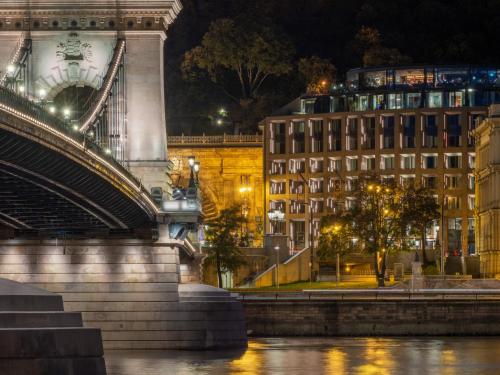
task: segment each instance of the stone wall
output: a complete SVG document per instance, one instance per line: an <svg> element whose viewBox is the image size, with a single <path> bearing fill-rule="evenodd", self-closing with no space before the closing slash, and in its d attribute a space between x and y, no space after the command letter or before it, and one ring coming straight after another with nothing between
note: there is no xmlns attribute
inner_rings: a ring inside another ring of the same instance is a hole
<svg viewBox="0 0 500 375"><path fill-rule="evenodd" d="M359 336L438 335L500 335L500 303L496 301L444 301L427 299L415 301L300 301L244 301L244 305L247 322L247 328L252 336Z"/></svg>
<svg viewBox="0 0 500 375"><path fill-rule="evenodd" d="M214 288L202 289L196 285L189 286L179 293L179 251L174 240L168 243L133 240L108 240L67 241L27 241L13 240L0 242L0 278L26 283L62 295L65 311L81 311L85 327L101 328L104 349L211 349L221 347L246 347L246 334L241 304L224 292Z"/></svg>
<svg viewBox="0 0 500 375"><path fill-rule="evenodd" d="M258 144L250 147L232 147L221 145L206 145L206 147L192 147L188 145L178 146L169 145L169 157L175 165L172 177L175 184L178 180L185 186L189 178L189 168L187 162L189 156L195 156L197 161L201 162L199 177L203 200L203 210L207 220L214 218L220 210L235 204L242 204L248 208L247 215L248 223L243 226L243 230L253 234L255 239L253 247L261 243L263 221L265 216L263 197L263 161L262 146ZM242 186L250 187L251 191L239 192ZM248 184L245 182L248 177Z"/></svg>

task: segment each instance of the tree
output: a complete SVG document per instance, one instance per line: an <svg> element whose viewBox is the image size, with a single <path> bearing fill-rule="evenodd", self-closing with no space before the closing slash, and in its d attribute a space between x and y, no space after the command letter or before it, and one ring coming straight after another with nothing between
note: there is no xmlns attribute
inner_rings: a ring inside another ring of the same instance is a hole
<svg viewBox="0 0 500 375"><path fill-rule="evenodd" d="M352 241L354 235L352 232L352 226L348 216L345 212L338 215L330 215L322 217L320 224L320 233L317 254L318 258L323 261L334 261L338 253L341 257L353 249Z"/></svg>
<svg viewBox="0 0 500 375"><path fill-rule="evenodd" d="M218 278L218 286L222 288L222 274L226 272L234 271L239 267L245 264L245 259L238 246L238 241L237 232L241 223L245 221L241 214L241 209L238 205L222 210L217 218L210 222L206 223L206 246L207 260L213 262L216 267Z"/></svg>
<svg viewBox="0 0 500 375"><path fill-rule="evenodd" d="M440 207L430 190L424 187L410 187L405 189L402 199L402 208L403 206L402 220L403 230L408 231L420 239L423 262L424 266L428 266L429 262L426 255L426 247L427 231L431 224L440 217Z"/></svg>
<svg viewBox="0 0 500 375"><path fill-rule="evenodd" d="M380 183L380 179L374 178L364 178L359 182L358 187L354 192L355 199L354 204L348 211L349 219L353 226L352 231L358 239L358 246L364 251L374 256L374 268L379 288L383 287L386 268L386 262L387 254L400 249L401 239L401 221L402 207L400 198L402 194L400 189L392 185Z"/></svg>
<svg viewBox="0 0 500 375"><path fill-rule="evenodd" d="M270 23L263 20L250 19L246 16L234 19L224 18L212 22L200 45L185 53L182 68L185 79L199 79L201 74L205 74L207 78L221 90L231 100L240 108L240 122L247 128L254 126L251 122L252 107L256 105L263 97L261 90L265 82L272 77L283 76L292 70L291 60L294 53L294 49L290 41Z"/></svg>
<svg viewBox="0 0 500 375"><path fill-rule="evenodd" d="M362 26L355 37L355 43L359 52L362 54L363 65L366 67L388 65L398 65L411 63L411 58L402 54L397 48L389 48L383 45L380 33L378 29L366 26Z"/></svg>
<svg viewBox="0 0 500 375"><path fill-rule="evenodd" d="M323 94L328 93L331 84L335 82L336 72L335 66L327 59L323 59L317 56L313 56L309 58L303 58L299 60L298 67L299 72L306 85L308 94Z"/></svg>

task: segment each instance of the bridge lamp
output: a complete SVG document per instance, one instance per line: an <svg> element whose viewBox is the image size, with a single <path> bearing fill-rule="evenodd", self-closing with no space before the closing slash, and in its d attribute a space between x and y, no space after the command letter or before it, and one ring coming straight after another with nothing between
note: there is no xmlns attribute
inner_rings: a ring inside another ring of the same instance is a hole
<svg viewBox="0 0 500 375"><path fill-rule="evenodd" d="M189 156L188 159L188 163L191 168L194 166L195 162L195 156Z"/></svg>
<svg viewBox="0 0 500 375"><path fill-rule="evenodd" d="M73 126L73 130L76 131L80 130L79 129L78 125L74 124Z"/></svg>
<svg viewBox="0 0 500 375"><path fill-rule="evenodd" d="M68 108L64 108L63 110L63 114L65 118L69 118L71 113L70 109Z"/></svg>
<svg viewBox="0 0 500 375"><path fill-rule="evenodd" d="M14 73L16 69L15 65L11 64L10 63L7 67L7 71L9 74L13 74Z"/></svg>
<svg viewBox="0 0 500 375"><path fill-rule="evenodd" d="M39 95L40 99L44 99L47 93L45 89L40 89L38 93L39 93Z"/></svg>
<svg viewBox="0 0 500 375"><path fill-rule="evenodd" d="M216 125L222 125L223 123L224 122L220 119L217 119L216 123L218 124Z"/></svg>
<svg viewBox="0 0 500 375"><path fill-rule="evenodd" d="M200 168L200 162L195 162L193 166L194 172L197 173L199 172Z"/></svg>
<svg viewBox="0 0 500 375"><path fill-rule="evenodd" d="M21 84L18 88L18 90L20 93L24 93L25 91L25 87L22 85Z"/></svg>
<svg viewBox="0 0 500 375"><path fill-rule="evenodd" d="M56 110L57 109L53 106L51 106L49 107L49 111L51 114L55 114Z"/></svg>
<svg viewBox="0 0 500 375"><path fill-rule="evenodd" d="M94 132L93 131L89 131L88 134L90 137L94 137Z"/></svg>
<svg viewBox="0 0 500 375"><path fill-rule="evenodd" d="M106 153L104 154L110 155L111 153L111 149L107 148L105 148L104 152Z"/></svg>

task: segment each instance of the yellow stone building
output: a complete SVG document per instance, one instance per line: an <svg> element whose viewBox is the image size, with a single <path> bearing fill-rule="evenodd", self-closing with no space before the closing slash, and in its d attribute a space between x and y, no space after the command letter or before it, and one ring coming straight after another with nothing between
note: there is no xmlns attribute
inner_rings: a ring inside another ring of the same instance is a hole
<svg viewBox="0 0 500 375"><path fill-rule="evenodd" d="M481 274L488 277L494 277L500 274L500 169L500 105L492 105L489 110L489 115L475 131L476 143L476 168L475 175L476 179L477 213L476 241L481 261Z"/></svg>
<svg viewBox="0 0 500 375"><path fill-rule="evenodd" d="M189 178L188 157L194 156L200 164L199 180L203 203L203 209L206 221L216 217L219 211L235 204L241 205L242 212L247 218L247 223L242 226L241 233L249 235L250 241L249 246L258 246L262 244L264 218L263 183L263 160L262 137L258 135L222 135L218 136L168 136L169 157L173 164L172 178L174 185L187 185Z"/></svg>

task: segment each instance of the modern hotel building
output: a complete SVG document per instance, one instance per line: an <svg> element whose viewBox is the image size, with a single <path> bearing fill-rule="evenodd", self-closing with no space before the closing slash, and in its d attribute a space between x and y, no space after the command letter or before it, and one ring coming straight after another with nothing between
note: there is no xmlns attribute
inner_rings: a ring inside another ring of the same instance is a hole
<svg viewBox="0 0 500 375"><path fill-rule="evenodd" d="M291 250L299 250L309 246L311 235L317 240L321 215L334 214L344 207L349 207L353 199L351 193L357 179L364 174L375 173L385 180L393 180L401 184L421 184L433 190L439 203L444 207L441 218L429 232L427 248L432 249L439 240L448 255L471 255L475 253L474 137L471 132L486 114L488 105L500 102L500 70L488 67L454 66L410 66L412 67L356 69L349 71L345 83L332 86L329 95L302 96L265 120L265 199L267 211L278 210L285 214L284 221L266 224L267 233L283 233L289 237Z"/></svg>

